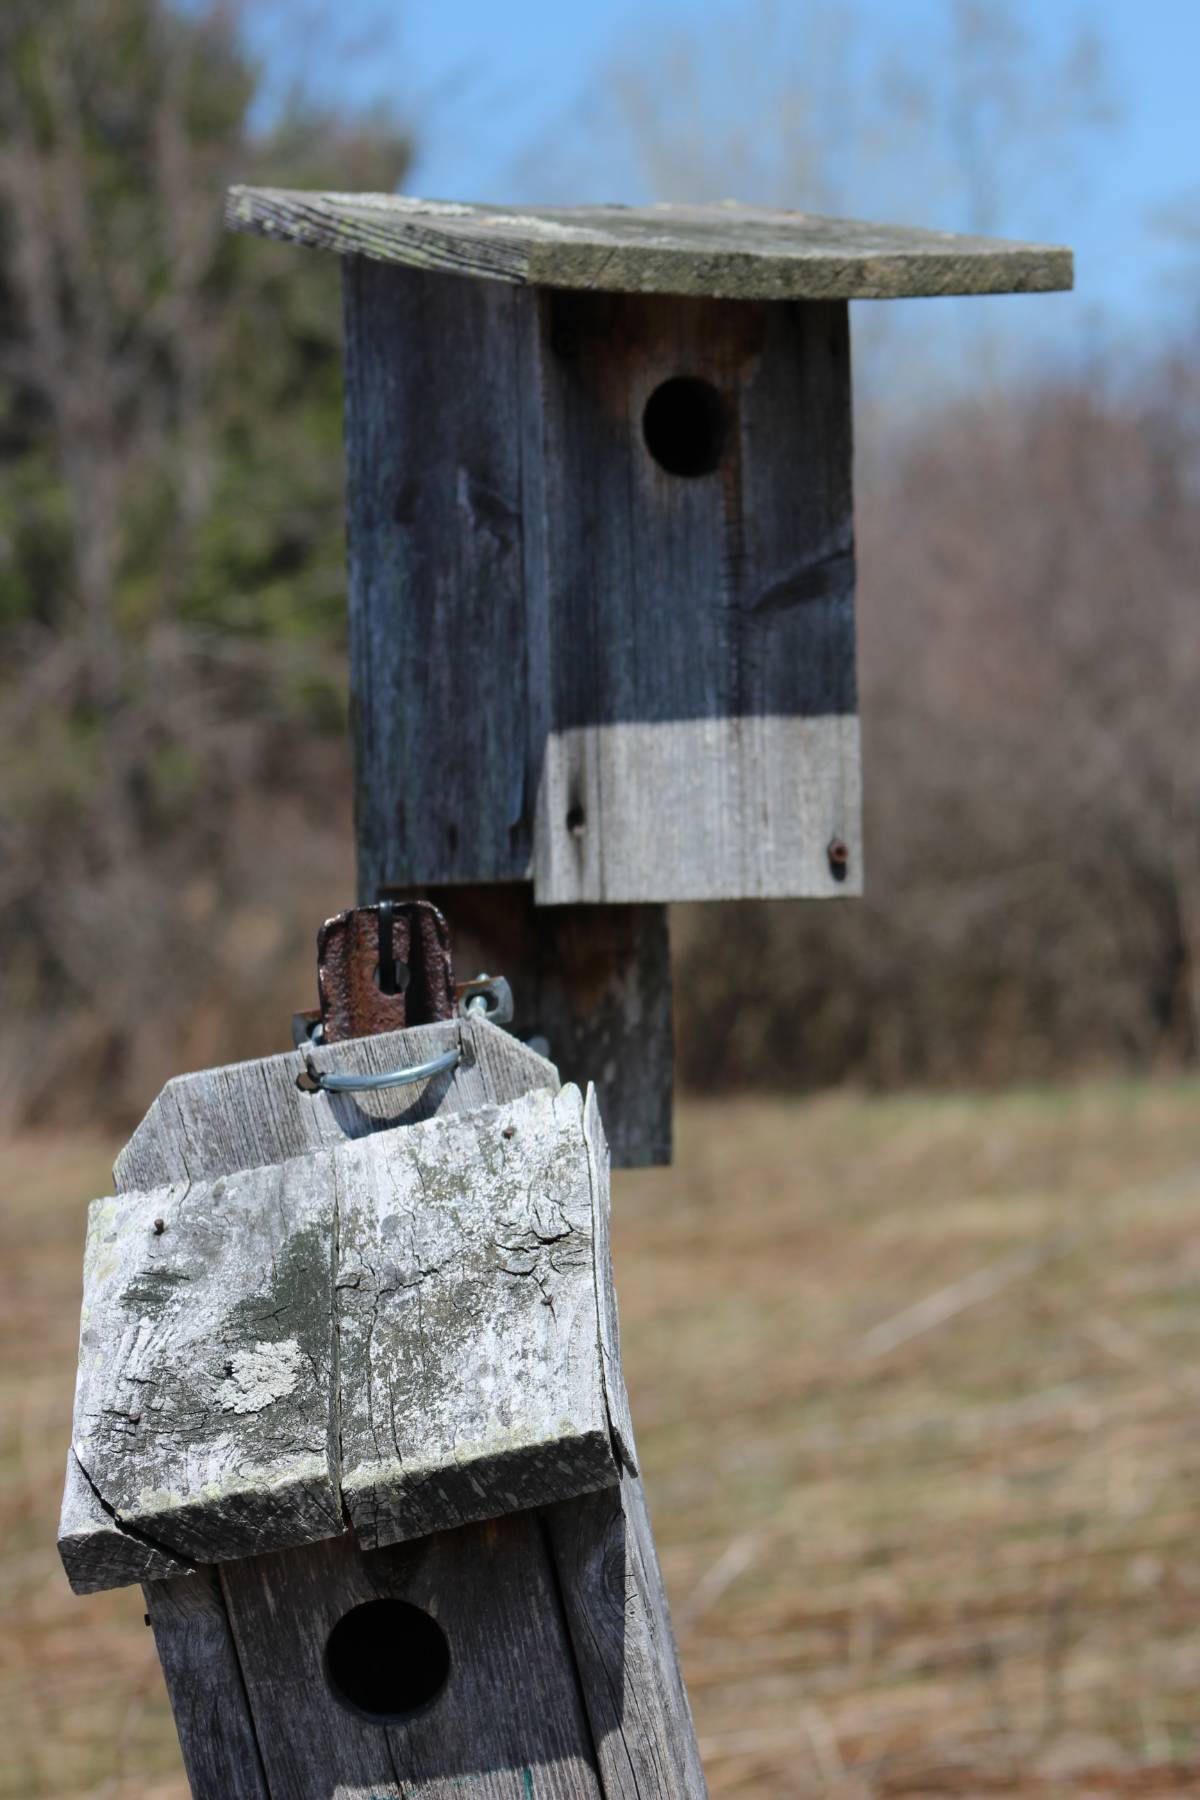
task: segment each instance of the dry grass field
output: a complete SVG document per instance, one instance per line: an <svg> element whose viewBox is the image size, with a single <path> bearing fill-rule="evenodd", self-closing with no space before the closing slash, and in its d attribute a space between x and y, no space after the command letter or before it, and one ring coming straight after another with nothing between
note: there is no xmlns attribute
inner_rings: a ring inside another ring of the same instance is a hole
<svg viewBox="0 0 1200 1800"><path fill-rule="evenodd" d="M1073 1795L1185 1796L1200 1791L1200 1353L1200 1085L1175 1081L980 1098L734 1103L683 1108L675 1169L618 1178L616 1240L626 1360L659 1540L714 1796ZM138 1592L73 1600L57 1565L52 1539L67 1432L84 1201L105 1187L110 1144L22 1139L7 1148L2 1222L3 1438L0 1454L5 1629L0 1638L0 1794L7 1800L182 1800L186 1789Z"/></svg>

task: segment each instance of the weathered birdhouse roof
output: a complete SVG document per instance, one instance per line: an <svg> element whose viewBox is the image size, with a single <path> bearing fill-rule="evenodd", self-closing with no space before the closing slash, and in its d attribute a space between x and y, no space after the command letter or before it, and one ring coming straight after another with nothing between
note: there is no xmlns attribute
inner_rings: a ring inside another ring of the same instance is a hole
<svg viewBox="0 0 1200 1800"><path fill-rule="evenodd" d="M758 300L834 300L1055 291L1073 286L1073 254L1067 248L723 204L696 206L669 205L508 208L416 199L408 196L233 187L228 195L227 222L230 228L381 261L526 285L561 288Z"/></svg>
<svg viewBox="0 0 1200 1800"><path fill-rule="evenodd" d="M90 1209L74 1428L58 1545L72 1585L82 1593L353 1533L369 1549L613 1485L633 1457L617 1357L608 1242L607 1153L594 1097L569 1086L352 1137L286 1160L97 1200ZM299 1109L292 1055L243 1066L264 1090ZM434 1028L442 1037L469 1034L475 1083L496 1027L477 1021ZM240 1069L220 1070L237 1117ZM417 1030L368 1041L390 1045L426 1037ZM536 1080L555 1071L525 1052ZM188 1147L203 1163L205 1138L194 1132ZM175 1084L180 1120L189 1097ZM373 1120L350 1116L355 1132Z"/></svg>

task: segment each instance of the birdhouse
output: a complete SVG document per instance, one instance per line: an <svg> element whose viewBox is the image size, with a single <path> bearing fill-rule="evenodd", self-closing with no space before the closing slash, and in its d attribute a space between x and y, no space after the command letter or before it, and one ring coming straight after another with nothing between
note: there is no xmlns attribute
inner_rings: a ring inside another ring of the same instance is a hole
<svg viewBox="0 0 1200 1800"><path fill-rule="evenodd" d="M95 1202L89 1216L78 1382L59 1549L73 1586L83 1593L141 1580L197 1800L327 1800L331 1792L622 1795L631 1768L648 1794L704 1792L642 1503L620 1366L608 1244L608 1161L594 1096L560 1084L553 1067L484 1018L471 1017L312 1048L317 1088L298 1088L299 1052L172 1081L117 1161L115 1197ZM370 1088L381 1070L419 1075L419 1086Z"/></svg>
<svg viewBox="0 0 1200 1800"><path fill-rule="evenodd" d="M725 206L505 210L384 196L233 189L227 213L231 226L334 251L344 257L350 613L361 900L418 887L437 893L460 939L478 933L487 966L501 966L568 1076L585 1066L615 1103L617 1161L659 1161L669 1152L670 1018L664 903L694 900L842 896L860 892L863 868L855 649L849 300L1053 290L1072 284L1071 253L1062 249ZM582 925L547 914L590 908Z"/></svg>

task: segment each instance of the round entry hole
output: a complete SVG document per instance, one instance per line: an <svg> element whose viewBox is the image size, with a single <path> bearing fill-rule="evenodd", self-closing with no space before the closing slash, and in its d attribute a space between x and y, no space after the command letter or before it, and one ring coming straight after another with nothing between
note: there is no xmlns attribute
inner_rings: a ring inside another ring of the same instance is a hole
<svg viewBox="0 0 1200 1800"><path fill-rule="evenodd" d="M643 415L643 434L648 451L664 470L675 475L695 477L710 473L718 466L724 447L727 427L725 404L718 390L702 378L676 377L661 384L649 397Z"/></svg>
<svg viewBox="0 0 1200 1800"><path fill-rule="evenodd" d="M362 1603L343 1616L330 1631L325 1654L326 1675L333 1693L345 1706L380 1723L400 1721L426 1708L440 1693L449 1675L450 1653L447 1638L435 1620L420 1608L403 1601L384 1598Z"/></svg>

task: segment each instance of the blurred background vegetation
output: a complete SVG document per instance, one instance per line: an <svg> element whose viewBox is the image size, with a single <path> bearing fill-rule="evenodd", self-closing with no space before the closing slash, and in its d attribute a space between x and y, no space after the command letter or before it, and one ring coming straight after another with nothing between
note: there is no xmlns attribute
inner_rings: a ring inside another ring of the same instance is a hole
<svg viewBox="0 0 1200 1800"><path fill-rule="evenodd" d="M230 180L390 190L404 181L414 145L396 110L331 109L275 82L269 107L242 11L220 0L10 0L0 19L0 935L5 1018L0 1095L17 1124L86 1111L124 1125L171 1070L279 1047L292 1006L308 1001L314 924L353 896L345 664L338 273L334 261L223 233L220 196ZM997 1082L1109 1065L1148 1070L1193 1062L1200 1023L1200 821L1197 788L1197 385L1194 335L1108 359L1095 350L1013 370L994 326L957 356L935 312L859 308L861 655L867 782L868 899L860 903L680 909L675 922L683 1079L707 1087ZM746 49L732 18L697 39L671 35L602 71L600 110L566 134L561 184L598 130L659 195L729 192L846 210L881 167L940 194L969 226L994 227L1024 185L1039 216L1065 210L1085 142L1111 120L1110 80L1094 43L1079 35L1049 62L985 0L947 0L949 67L850 69L845 39L827 33L797 57L770 54L779 13L763 8L739 126L711 127L710 87ZM874 83L869 130L836 132L855 80ZM938 358L959 369L935 405L916 403Z"/></svg>

